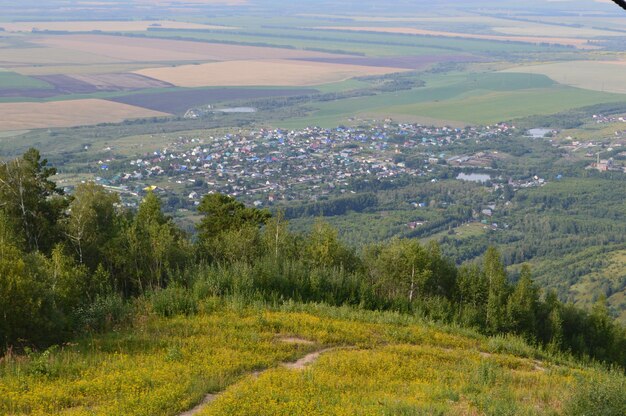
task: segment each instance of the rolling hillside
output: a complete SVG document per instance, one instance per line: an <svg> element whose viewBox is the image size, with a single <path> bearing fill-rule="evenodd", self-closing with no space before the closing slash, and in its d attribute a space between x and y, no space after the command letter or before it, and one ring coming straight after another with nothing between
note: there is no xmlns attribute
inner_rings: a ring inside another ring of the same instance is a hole
<svg viewBox="0 0 626 416"><path fill-rule="evenodd" d="M624 410L623 387L626 379L598 368L576 364L565 356L556 356L533 348L514 337L485 337L471 331L442 326L395 313L366 312L354 309L290 303L274 308L262 305L244 307L240 301L208 298L197 305L199 313L166 318L159 315L185 310L170 293L160 298L136 303L138 313L127 327L22 358L6 357L0 366L0 412L4 414L125 415L291 415L299 414L342 415L493 414L609 414L610 409ZM592 396L603 391L602 399Z"/></svg>

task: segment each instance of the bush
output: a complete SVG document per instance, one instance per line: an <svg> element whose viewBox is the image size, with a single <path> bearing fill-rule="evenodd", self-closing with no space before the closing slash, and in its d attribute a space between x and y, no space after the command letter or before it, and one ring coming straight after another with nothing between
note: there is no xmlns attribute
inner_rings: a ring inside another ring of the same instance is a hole
<svg viewBox="0 0 626 416"><path fill-rule="evenodd" d="M95 298L93 302L81 307L77 308L74 313L74 319L79 330L94 331L102 331L109 330L117 324L124 322L131 314L131 308L119 294L112 294L105 296L99 296Z"/></svg>
<svg viewBox="0 0 626 416"><path fill-rule="evenodd" d="M148 296L154 312L163 317L169 317L177 315L194 315L197 311L197 302L192 292L189 291L182 287L174 285L167 288L154 291Z"/></svg>
<svg viewBox="0 0 626 416"><path fill-rule="evenodd" d="M564 414L571 416L621 416L626 415L626 379L621 371L611 371L610 372L597 375L590 379L579 379L574 389L571 400L567 403Z"/></svg>

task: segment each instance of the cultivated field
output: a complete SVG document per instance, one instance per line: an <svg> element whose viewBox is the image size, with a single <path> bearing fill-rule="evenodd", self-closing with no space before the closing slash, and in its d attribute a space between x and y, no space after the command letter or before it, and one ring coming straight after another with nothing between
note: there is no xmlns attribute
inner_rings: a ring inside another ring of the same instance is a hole
<svg viewBox="0 0 626 416"><path fill-rule="evenodd" d="M142 61L163 62L186 61L216 61L250 59L290 59L320 57L331 57L336 56L327 53L263 47L232 45L199 42L98 35L68 35L64 36L50 36L39 39L38 43L45 46L101 56L120 62L135 62Z"/></svg>
<svg viewBox="0 0 626 416"><path fill-rule="evenodd" d="M249 0L135 0L136 3L143 3L152 5L169 6L180 6L181 4L198 5L218 5L239 6L247 4Z"/></svg>
<svg viewBox="0 0 626 416"><path fill-rule="evenodd" d="M581 88L592 90L626 94L626 61L571 61L569 62L564 62L518 67L505 70L504 72L512 72L538 74L542 74L547 76L560 83Z"/></svg>
<svg viewBox="0 0 626 416"><path fill-rule="evenodd" d="M117 91L129 91L143 89L172 87L172 85L156 80L131 73L121 74L77 75L42 75L35 77L28 77L11 73L0 73L0 98L20 97L37 98L45 98L56 97L69 94L91 94L104 91L112 92Z"/></svg>
<svg viewBox="0 0 626 416"><path fill-rule="evenodd" d="M141 70L135 73L153 78L179 86L188 87L217 86L309 86L341 81L357 76L374 75L381 75L406 71L401 68L376 67L341 64L280 60L251 60L247 61L234 61L196 65L157 68Z"/></svg>
<svg viewBox="0 0 626 416"><path fill-rule="evenodd" d="M564 26L564 20L569 20L570 17L560 16L554 20L557 24L543 23L539 17L534 21L525 20L521 21L517 20L471 14L467 16L448 16L444 17L418 16L394 17L366 16L313 15L308 16L330 19L352 20L353 22L399 24L405 23L418 24L421 29L441 28L443 24L449 28L466 28L468 33L473 33L472 29L483 27L499 33L510 35L560 37L571 38L589 38L607 36L620 36L616 31L596 29L591 26L606 26L604 22L611 19L603 19L602 23L590 24L587 16L577 25ZM619 21L623 24L623 18Z"/></svg>
<svg viewBox="0 0 626 416"><path fill-rule="evenodd" d="M307 61L331 63L336 64L355 65L377 67L388 67L418 70L428 68L434 64L443 63L456 63L479 62L484 58L470 55L445 55L440 55L401 56L381 57L350 57L328 58L308 58Z"/></svg>
<svg viewBox="0 0 626 416"><path fill-rule="evenodd" d="M161 81L145 77L135 74L112 74L84 75L78 74L80 75L73 75L70 77L77 80L91 85L98 90L108 91L125 90L132 90L154 88L165 88L173 86Z"/></svg>
<svg viewBox="0 0 626 416"><path fill-rule="evenodd" d="M134 21L130 20L128 21L43 21L0 23L0 27L9 32L53 31L72 32L87 32L92 31L115 32L145 31L151 28L176 29L189 29L206 30L217 29L222 30L235 29L231 27L200 24L184 22L170 21L152 21L138 20Z"/></svg>
<svg viewBox="0 0 626 416"><path fill-rule="evenodd" d="M84 100L75 100L39 103L24 102L18 103L0 103L0 130L5 131L57 127L66 127L113 122L120 122L128 119L165 116L168 114L143 108L97 99L86 99Z"/></svg>
<svg viewBox="0 0 626 416"><path fill-rule="evenodd" d="M261 98L294 96L315 94L318 91L314 89L291 88L210 88L208 89L200 89L166 92L134 94L109 99L118 102L163 112L181 114L193 107L227 101L255 99Z"/></svg>
<svg viewBox="0 0 626 416"><path fill-rule="evenodd" d="M153 63L113 63L109 64L62 65L25 65L13 68L14 71L23 75L31 76L63 74L67 75L76 74L96 74L119 73L128 72L153 66Z"/></svg>
<svg viewBox="0 0 626 416"><path fill-rule="evenodd" d="M413 114L435 118L446 118L466 122L470 124L487 124L519 118L537 114L552 114L567 110L611 101L616 102L623 101L625 96L616 94L612 95L599 92L592 92L566 87L529 90L493 92L477 96L471 96L439 102L420 103L414 105L392 106L387 109L391 114Z"/></svg>
<svg viewBox="0 0 626 416"><path fill-rule="evenodd" d="M117 58L108 56L97 52L95 45L90 45L93 47L81 50L68 48L68 45L57 47L53 45L45 45L45 41L38 45L33 43L34 47L20 48L10 48L2 49L0 55L0 67L9 68L19 71L19 67L25 66L60 65L92 65L118 63L122 60Z"/></svg>
<svg viewBox="0 0 626 416"><path fill-rule="evenodd" d="M579 49L595 49L596 47L588 43L587 39L568 38L564 37L532 36L515 36L475 34L441 31L429 30L406 27L360 27L338 26L315 27L314 29L321 30L333 30L357 32L367 32L411 35L444 37L474 39L497 41L520 42L536 44L551 44L569 46L573 46Z"/></svg>

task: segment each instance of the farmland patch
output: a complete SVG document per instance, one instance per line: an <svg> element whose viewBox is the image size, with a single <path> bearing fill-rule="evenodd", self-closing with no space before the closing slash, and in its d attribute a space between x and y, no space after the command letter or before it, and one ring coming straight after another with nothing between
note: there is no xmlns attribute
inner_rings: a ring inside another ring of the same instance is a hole
<svg viewBox="0 0 626 416"><path fill-rule="evenodd" d="M626 61L575 61L571 62L564 62L518 67L505 70L504 72L536 74L541 74L547 76L560 83L590 90L626 94Z"/></svg>
<svg viewBox="0 0 626 416"><path fill-rule="evenodd" d="M176 29L186 29L207 30L216 29L223 30L234 29L233 27L209 25L174 21L164 21L130 20L128 21L36 21L22 22L0 23L0 27L9 32L35 32L46 31L69 32L85 32L94 31L111 32L134 31L145 31L151 28Z"/></svg>
<svg viewBox="0 0 626 416"><path fill-rule="evenodd" d="M309 61L349 65L355 65L377 67L388 67L419 70L426 68L434 64L449 62L456 62L460 63L467 62L482 62L485 58L469 55L423 55L419 56L402 56L380 57L349 57L327 58L309 58L305 60Z"/></svg>
<svg viewBox="0 0 626 416"><path fill-rule="evenodd" d="M96 54L120 61L142 62L208 61L213 61L251 59L292 59L314 57L330 57L335 55L324 53L286 49L250 46L231 45L202 42L169 40L150 38L139 38L119 36L95 35L62 35L40 38L39 43L50 47L61 48L68 50Z"/></svg>
<svg viewBox="0 0 626 416"><path fill-rule="evenodd" d="M168 114L147 109L104 100L92 99L39 103L0 103L0 131L6 131L58 127L67 127L83 125L90 125L109 122L120 122L125 120L146 117L155 117L164 116Z"/></svg>
<svg viewBox="0 0 626 416"><path fill-rule="evenodd" d="M405 71L401 68L377 67L282 60L251 60L249 61L235 61L173 67L156 68L136 71L136 73L184 87L219 86L308 86L340 81L358 76L373 75L381 75Z"/></svg>
<svg viewBox="0 0 626 416"><path fill-rule="evenodd" d="M169 113L180 114L191 108L203 105L236 100L255 99L260 98L293 96L315 94L318 90L311 89L245 88L212 88L210 89L198 89L183 91L178 91L159 93L152 93L136 94L110 99L112 101Z"/></svg>
<svg viewBox="0 0 626 416"><path fill-rule="evenodd" d="M109 63L107 64L94 64L72 65L64 65L60 64L52 65L25 65L13 68L16 73L29 76L47 75L64 74L68 75L75 74L94 74L117 73L122 73L152 67L154 63Z"/></svg>
<svg viewBox="0 0 626 416"><path fill-rule="evenodd" d="M93 64L116 63L120 60L106 56L97 52L94 44L91 48L85 48L82 50L60 47L52 45L41 44L37 47L21 48L4 48L0 54L0 66L7 68L12 68L21 66L42 65L78 65Z"/></svg>
<svg viewBox="0 0 626 416"><path fill-rule="evenodd" d="M331 26L327 27L317 27L313 29L322 30L335 30L344 31L367 32L413 35L472 39L511 42L519 42L537 44L551 44L569 46L573 46L579 49L597 49L597 47L591 44L585 39L561 37L537 36L523 36L495 35L475 34L452 32L428 30L406 27L358 27L336 26Z"/></svg>
<svg viewBox="0 0 626 416"><path fill-rule="evenodd" d="M24 76L15 72L5 71L0 71L0 91L6 89L22 90L27 89L50 89L53 87L51 85L43 81L39 80L35 78Z"/></svg>
<svg viewBox="0 0 626 416"><path fill-rule="evenodd" d="M95 75L81 74L72 75L69 77L88 84L100 91L139 90L137 89L160 88L164 88L171 87L172 85L158 80L131 73L123 73L119 74L93 74Z"/></svg>

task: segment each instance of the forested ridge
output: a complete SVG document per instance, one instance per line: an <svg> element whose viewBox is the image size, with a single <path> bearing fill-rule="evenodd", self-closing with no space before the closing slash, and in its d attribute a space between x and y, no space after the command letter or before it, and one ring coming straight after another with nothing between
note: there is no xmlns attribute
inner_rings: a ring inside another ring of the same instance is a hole
<svg viewBox="0 0 626 416"><path fill-rule="evenodd" d="M358 252L339 241L338 231L320 220L306 234L288 231L286 215L248 207L227 195L205 194L197 210L202 217L193 236L185 233L162 211L160 198L148 192L136 212L122 208L118 196L93 183L80 184L72 195L65 195L50 178L57 172L33 148L20 157L0 165L0 347L2 351L44 347L66 341L83 332L108 330L126 320L129 301L142 295L150 299L159 315L195 314L198 299L208 296L234 296L249 300L318 302L374 310L392 310L477 329L486 334L513 333L549 350L567 352L586 359L593 359L626 367L626 330L612 320L602 296L590 312L559 301L554 291L542 292L533 282L530 268L524 266L516 283L510 281L497 248L490 247L482 260L460 267L443 255L437 243L421 244L417 239L397 239L367 246ZM293 209L312 209L315 215L340 208L330 205ZM360 204L375 203L375 195L364 195L361 199L347 202Z"/></svg>

